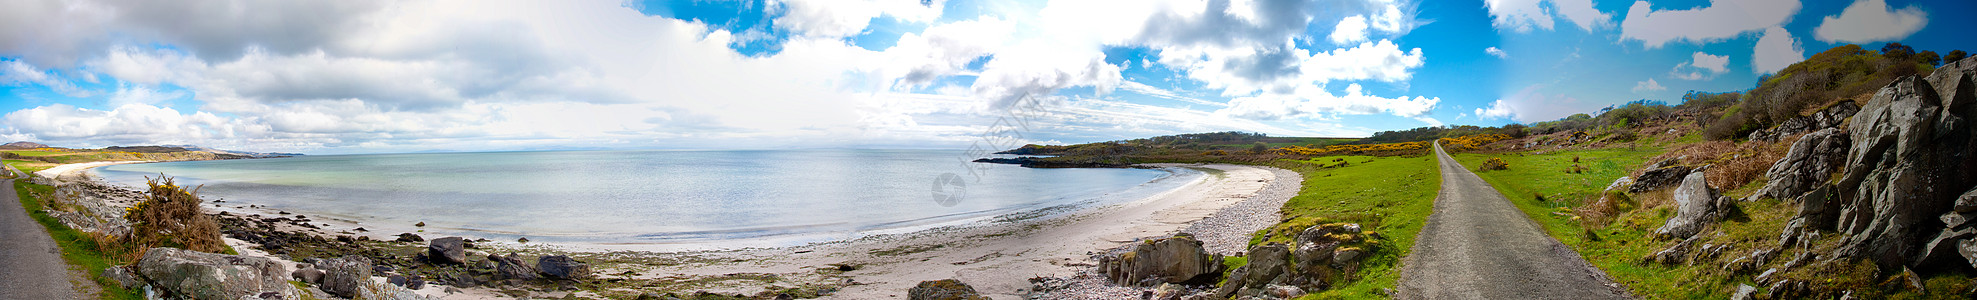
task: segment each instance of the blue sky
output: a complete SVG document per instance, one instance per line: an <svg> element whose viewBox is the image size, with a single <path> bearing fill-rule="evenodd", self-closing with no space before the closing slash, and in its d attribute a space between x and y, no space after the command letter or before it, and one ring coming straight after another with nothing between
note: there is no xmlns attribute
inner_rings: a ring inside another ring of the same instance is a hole
<svg viewBox="0 0 1977 300"><path fill-rule="evenodd" d="M1405 1L1401 0L1307 1L1303 0L1025 1L948 0L533 2L215 1L226 5L181 5L101 0L38 0L9 3L0 25L0 138L81 147L151 144L195 144L240 150L339 153L476 150L740 148L956 148L978 141L1019 103L1038 103L1019 115L1034 122L1018 131L1024 143L1077 143L1192 132L1236 130L1295 136L1363 136L1376 131L1459 124L1488 126L1549 120L1638 99L1677 102L1684 92L1748 90L1759 76L1837 45L1900 42L1924 51L1977 50L1977 41L1959 37L1977 25L1957 12L1977 11L1971 1L1606 0Z"/></svg>

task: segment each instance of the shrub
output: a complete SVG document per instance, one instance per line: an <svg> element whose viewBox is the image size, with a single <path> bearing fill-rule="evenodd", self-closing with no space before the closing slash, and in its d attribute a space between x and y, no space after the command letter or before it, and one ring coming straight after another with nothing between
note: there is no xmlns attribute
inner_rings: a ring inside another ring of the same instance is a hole
<svg viewBox="0 0 1977 300"><path fill-rule="evenodd" d="M197 188L189 190L175 184L172 178L161 176L157 179L147 178L148 191L141 202L128 209L127 217L133 224L131 233L127 236L125 245L132 247L139 256L144 249L155 247L172 247L211 253L219 253L226 250L217 224L211 217L201 213L200 200L196 195Z"/></svg>
<svg viewBox="0 0 1977 300"><path fill-rule="evenodd" d="M1479 167L1479 171L1502 170L1507 170L1508 166L1506 162L1499 158L1490 158Z"/></svg>
<svg viewBox="0 0 1977 300"><path fill-rule="evenodd" d="M1269 150L1269 147L1267 143L1258 141L1254 143L1250 149L1251 152L1259 154L1263 153Z"/></svg>

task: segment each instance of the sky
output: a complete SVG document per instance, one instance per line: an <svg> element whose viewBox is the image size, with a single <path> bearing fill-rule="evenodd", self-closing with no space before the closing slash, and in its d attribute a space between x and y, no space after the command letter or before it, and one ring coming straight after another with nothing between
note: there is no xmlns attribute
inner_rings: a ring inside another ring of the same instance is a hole
<svg viewBox="0 0 1977 300"><path fill-rule="evenodd" d="M1481 1L1329 0L1048 0L454 1L9 0L0 21L0 139L74 147L187 144L234 150L323 154L399 152L622 149L960 148L998 137L1026 143L1082 143L1192 132L1243 131L1282 136L1354 137L1421 126L1496 125L1547 121L1643 98L1677 103L1685 92L1749 90L1759 77L1837 45L1859 44L1872 50L1896 41L1924 51L1977 50L1977 39L1961 38L1977 26L1973 1L1843 0L1495 0Z"/></svg>

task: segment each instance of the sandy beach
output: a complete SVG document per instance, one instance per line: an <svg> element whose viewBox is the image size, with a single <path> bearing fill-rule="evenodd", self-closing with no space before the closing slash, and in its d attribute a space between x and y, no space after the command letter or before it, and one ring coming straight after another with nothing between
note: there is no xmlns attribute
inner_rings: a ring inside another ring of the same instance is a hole
<svg viewBox="0 0 1977 300"><path fill-rule="evenodd" d="M588 258L601 278L677 281L705 281L705 284L675 286L680 294L704 291L728 294L753 294L777 287L811 284L843 287L824 299L874 299L905 298L905 291L922 280L957 279L973 286L985 295L1005 299L1019 299L1032 290L1031 277L1075 278L1098 262L1092 255L1143 239L1165 237L1184 230L1202 240L1207 250L1227 255L1241 251L1250 234L1277 221L1279 207L1298 190L1301 179L1294 172L1266 167L1216 164L1161 164L1148 167L1188 168L1207 173L1174 189L1129 202L1097 206L1063 206L999 216L991 220L906 233L876 235L852 240L780 248L679 252L627 251L637 246L607 247L545 243L521 244L497 241L482 244L484 253L565 253ZM353 234L348 230L361 224L318 219L322 228L289 230L327 236ZM133 162L106 162L64 165L37 173L46 176L76 176L89 168ZM468 288L465 294L445 294L438 285L417 292L449 299L500 297L487 288ZM1096 299L1137 294L1135 290L1091 284L1095 288L1082 298ZM354 234L388 240L392 231L373 231ZM772 280L728 280L753 276L776 278ZM229 239L238 248L249 248L247 243ZM262 251L242 251L251 255L270 256Z"/></svg>
<svg viewBox="0 0 1977 300"><path fill-rule="evenodd" d="M98 167L123 164L144 163L148 163L152 161L104 161L102 162L95 162L68 164L59 165L51 168L35 172L35 175L47 178L51 178L59 180L78 180L89 169Z"/></svg>

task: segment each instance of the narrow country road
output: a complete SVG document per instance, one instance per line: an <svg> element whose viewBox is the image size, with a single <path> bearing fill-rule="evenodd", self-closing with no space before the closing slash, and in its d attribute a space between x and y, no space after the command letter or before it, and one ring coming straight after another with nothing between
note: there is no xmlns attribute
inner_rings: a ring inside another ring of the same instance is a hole
<svg viewBox="0 0 1977 300"><path fill-rule="evenodd" d="M1433 212L1424 226L1404 266L1398 296L1403 299L1624 299L1629 297L1600 270L1591 266L1577 253L1544 233L1540 227L1485 181L1453 160L1437 144L1435 148L1443 181Z"/></svg>
<svg viewBox="0 0 1977 300"><path fill-rule="evenodd" d="M59 249L42 226L29 217L20 202L14 188L13 180L0 180L0 299L69 299L73 298L66 265L59 255Z"/></svg>

